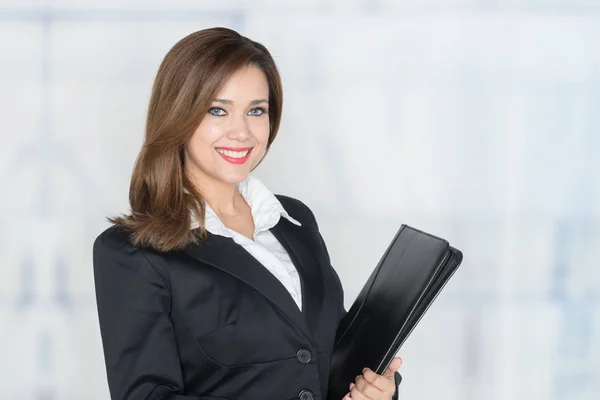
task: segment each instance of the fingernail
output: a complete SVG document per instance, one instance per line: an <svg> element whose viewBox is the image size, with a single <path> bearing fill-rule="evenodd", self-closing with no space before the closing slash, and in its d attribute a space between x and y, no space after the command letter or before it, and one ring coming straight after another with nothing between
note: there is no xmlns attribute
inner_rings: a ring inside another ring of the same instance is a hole
<svg viewBox="0 0 600 400"><path fill-rule="evenodd" d="M368 369L366 367L365 368L364 367L362 371L363 373Z"/></svg>

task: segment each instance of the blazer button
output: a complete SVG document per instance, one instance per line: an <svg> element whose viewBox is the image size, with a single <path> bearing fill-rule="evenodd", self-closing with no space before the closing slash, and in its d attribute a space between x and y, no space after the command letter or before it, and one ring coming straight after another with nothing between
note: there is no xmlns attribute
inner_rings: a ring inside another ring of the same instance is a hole
<svg viewBox="0 0 600 400"><path fill-rule="evenodd" d="M302 390L299 394L299 400L314 400L314 393L309 390Z"/></svg>
<svg viewBox="0 0 600 400"><path fill-rule="evenodd" d="M302 349L297 352L296 357L299 362L303 364L306 364L310 362L312 358L311 352L310 351L305 349Z"/></svg>

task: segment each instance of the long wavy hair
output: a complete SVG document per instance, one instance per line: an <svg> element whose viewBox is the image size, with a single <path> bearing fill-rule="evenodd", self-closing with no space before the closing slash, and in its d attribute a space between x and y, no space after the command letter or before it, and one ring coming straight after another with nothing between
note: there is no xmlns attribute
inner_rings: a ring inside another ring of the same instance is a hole
<svg viewBox="0 0 600 400"><path fill-rule="evenodd" d="M130 214L108 218L110 222L131 232L131 241L134 246L150 247L160 251L176 250L205 239L207 235L204 226L205 204L202 194L191 182L184 172L184 147L206 114L219 90L234 73L247 66L256 66L266 74L269 90L269 114L270 130L267 145L267 151L278 133L281 117L283 96L281 80L277 67L269 51L261 44L251 40L230 29L224 28L211 28L192 33L175 44L162 61L154 81L148 109L144 141L135 163L129 190ZM197 218L201 225L198 229L190 230L192 218Z"/></svg>

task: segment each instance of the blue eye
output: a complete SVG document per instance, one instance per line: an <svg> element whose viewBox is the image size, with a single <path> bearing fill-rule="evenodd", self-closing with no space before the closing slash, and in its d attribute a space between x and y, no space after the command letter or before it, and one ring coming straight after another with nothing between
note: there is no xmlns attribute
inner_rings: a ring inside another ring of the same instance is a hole
<svg viewBox="0 0 600 400"><path fill-rule="evenodd" d="M221 116L225 115L225 111L222 108L218 107L211 107L207 112L214 116Z"/></svg>
<svg viewBox="0 0 600 400"><path fill-rule="evenodd" d="M265 108L261 107L258 107L251 110L250 110L249 114L253 116L260 116L262 115L266 112Z"/></svg>

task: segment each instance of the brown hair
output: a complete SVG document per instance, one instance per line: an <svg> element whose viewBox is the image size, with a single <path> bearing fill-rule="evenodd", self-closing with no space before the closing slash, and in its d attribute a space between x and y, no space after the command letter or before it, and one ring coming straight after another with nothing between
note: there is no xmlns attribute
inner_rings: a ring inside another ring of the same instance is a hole
<svg viewBox="0 0 600 400"><path fill-rule="evenodd" d="M112 223L131 232L131 239L134 246L150 247L160 251L167 251L182 248L191 243L198 243L207 236L204 226L205 205L202 195L192 184L184 172L183 163L184 146L208 111L217 93L231 75L243 67L254 66L261 68L266 75L269 89L269 112L270 130L267 146L268 150L275 138L279 127L282 109L282 88L280 76L272 56L264 46L245 37L233 30L225 28L210 28L193 33L178 41L166 55L159 68L153 85L147 116L144 143L135 163L130 185L129 196L131 214L108 219ZM200 228L191 230L191 224L193 215L200 221Z"/></svg>

